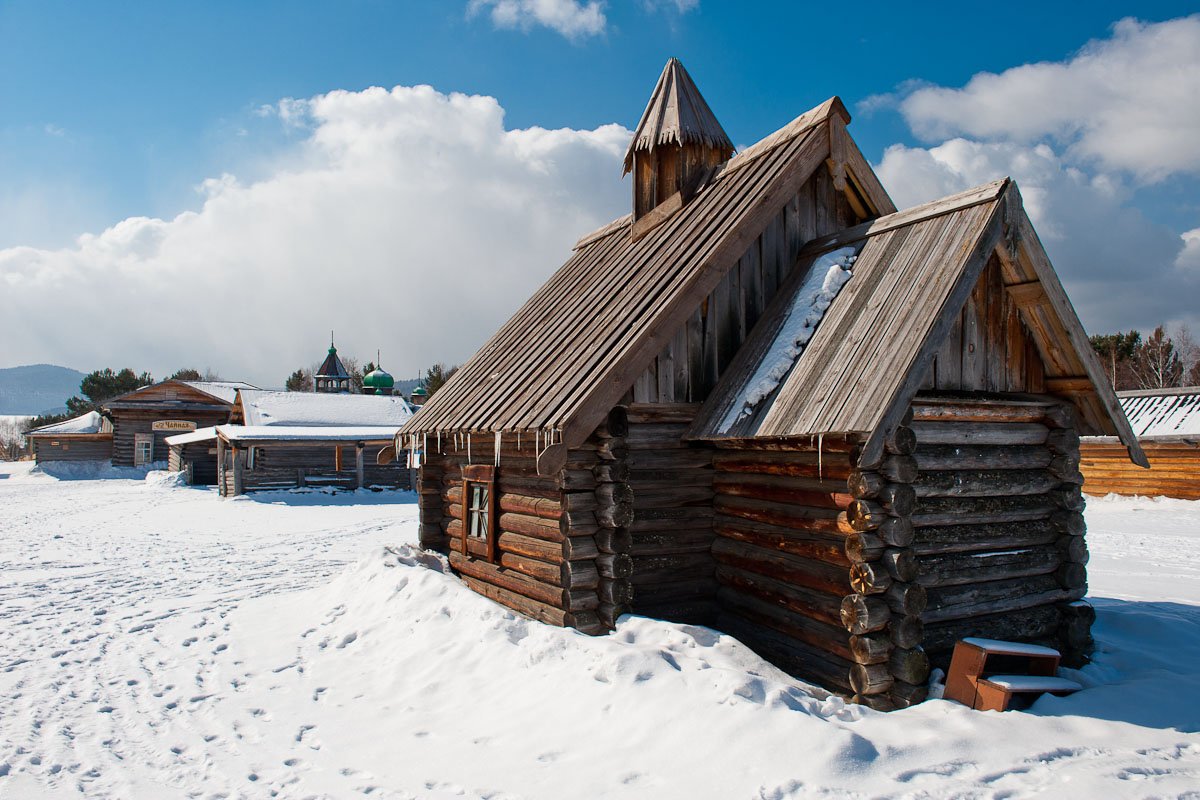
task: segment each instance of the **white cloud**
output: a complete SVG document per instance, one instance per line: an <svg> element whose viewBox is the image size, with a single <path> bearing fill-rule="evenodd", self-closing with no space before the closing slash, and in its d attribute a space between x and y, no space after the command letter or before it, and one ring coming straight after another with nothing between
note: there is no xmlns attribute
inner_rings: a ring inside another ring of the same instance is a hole
<svg viewBox="0 0 1200 800"><path fill-rule="evenodd" d="M898 205L903 208L1005 176L1016 178L1027 210L1087 329L1096 332L1132 327L1153 327L1166 319L1196 317L1194 298L1200 290L1200 270L1190 273L1179 270L1176 265L1185 254L1184 240L1171 230L1148 219L1129 204L1132 191L1114 176L1088 173L1063 161L1050 146L1002 142L983 143L959 138L931 148L889 146L877 171ZM1200 255L1200 240L1194 246Z"/></svg>
<svg viewBox="0 0 1200 800"><path fill-rule="evenodd" d="M627 210L627 188L620 183L620 159L631 133L616 124L592 130L504 129L503 110L494 98L440 93L427 86L331 93L302 101L285 101L277 110L286 125L300 126L303 141L267 178L247 184L228 174L202 183L200 207L169 220L132 217L61 250L18 247L0 250L0 318L5 320L5 357L27 363L46 361L87 369L126 365L164 375L182 366L213 367L227 377L278 386L292 370L321 359L329 328L335 329L341 352L368 357L381 347L385 366L399 376L412 375L435 360L462 362L567 257L575 238Z"/></svg>
<svg viewBox="0 0 1200 800"><path fill-rule="evenodd" d="M672 8L679 13L683 14L693 10L699 6L699 0L643 0L643 3L647 10L653 11L662 8Z"/></svg>
<svg viewBox="0 0 1200 800"><path fill-rule="evenodd" d="M583 2L576 0L470 0L467 11L468 17L474 17L486 10L496 28L528 30L535 26L543 26L556 31L572 41L603 33L607 24L603 3L598 0ZM680 0L685 3L696 0Z"/></svg>
<svg viewBox="0 0 1200 800"><path fill-rule="evenodd" d="M1200 227L1185 232L1181 235L1184 245L1175 262L1175 266L1181 270L1190 270L1200 274Z"/></svg>
<svg viewBox="0 0 1200 800"><path fill-rule="evenodd" d="M1173 172L1200 173L1200 14L1153 24L1126 19L1115 24L1111 38L1090 42L1069 60L1022 65L999 73L978 73L962 88L929 86L900 88L899 109L915 133L928 142L960 135L977 139L1024 142L1054 141L1071 160L1105 169L1129 171L1145 181L1156 181ZM869 107L879 107L885 101L871 97Z"/></svg>

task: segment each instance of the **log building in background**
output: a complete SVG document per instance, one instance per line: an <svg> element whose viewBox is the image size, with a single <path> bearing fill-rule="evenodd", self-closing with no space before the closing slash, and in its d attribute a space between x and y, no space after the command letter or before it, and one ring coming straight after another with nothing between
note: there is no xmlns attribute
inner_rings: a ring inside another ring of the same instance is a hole
<svg viewBox="0 0 1200 800"><path fill-rule="evenodd" d="M168 461L169 449L165 441L168 436L228 422L238 390L256 388L243 382L167 380L114 398L102 404L102 413L113 422L112 464L118 466L135 466Z"/></svg>
<svg viewBox="0 0 1200 800"><path fill-rule="evenodd" d="M110 421L102 417L98 412L93 411L78 417L31 430L26 435L37 464L53 461L110 461L112 454L113 429Z"/></svg>
<svg viewBox="0 0 1200 800"><path fill-rule="evenodd" d="M954 641L968 634L1060 643L1078 659L1090 642L1091 608L1079 602L1087 589L1078 447L1080 433L1117 435L1137 460L1142 454L1024 211L1016 186L1006 179L898 214L845 128L850 116L836 97L729 160L729 140L678 61L670 61L629 147L635 212L581 239L571 259L407 423L396 443L424 453L418 486L423 546L444 552L470 588L537 619L599 634L628 611L728 630L794 674L883 709L922 700L930 663L947 659Z"/></svg>
<svg viewBox="0 0 1200 800"><path fill-rule="evenodd" d="M1081 443L1081 469L1085 478L1084 491L1093 495L1113 493L1124 495L1163 496L1193 500L1200 499L1200 386L1184 388L1118 392L1118 397L1150 463L1150 469L1146 470L1131 466L1119 441L1111 437L1087 437Z"/></svg>
<svg viewBox="0 0 1200 800"><path fill-rule="evenodd" d="M210 441L215 447L216 482L222 496L234 496L252 491L306 487L328 487L349 489L374 487L411 489L412 473L404 454L395 460L394 439L401 426L412 417L411 408L402 397L337 393L317 393L246 390L239 392L230 424L215 427ZM194 446L201 443L188 439L180 444Z"/></svg>

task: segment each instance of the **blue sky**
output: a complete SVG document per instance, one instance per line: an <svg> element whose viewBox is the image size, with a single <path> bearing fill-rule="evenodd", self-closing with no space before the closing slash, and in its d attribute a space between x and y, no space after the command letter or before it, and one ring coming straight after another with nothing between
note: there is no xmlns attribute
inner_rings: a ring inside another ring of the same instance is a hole
<svg viewBox="0 0 1200 800"><path fill-rule="evenodd" d="M1111 138L1155 133L1113 127L1111 116L1137 115L1127 99L1097 98L1092 137L1069 117L1055 123L1010 125L1001 117L976 127L979 105L1006 98L1063 105L1050 90L1028 99L1056 79L1005 72L1038 62L1064 67L1067 100L1077 80L1085 93L1098 68L1072 61L1089 42L1102 49L1097 58L1150 83L1174 74L1188 91L1199 55L1174 39L1182 54L1146 41L1159 22L1177 26L1194 7L1183 3L1030 3L937 5L916 13L909 4L861 3L844 15L836 4L722 3L711 0L481 0L410 2L162 3L0 2L0 276L13 288L44 286L67 268L49 266L51 253L72 249L77 281L106 301L168 290L145 284L146 274L170 272L186 283L186 271L138 238L136 270L123 257L107 263L78 242L136 218L159 222L166 242L177 214L203 213L217 192L267 191L277 177L317 168L329 134L346 128L308 105L298 117L279 112L284 98L308 101L341 90L358 99L366 88L431 85L439 98L458 93L495 98L506 131L565 129L577 140L558 142L549 169L562 173L549 190L570 198L573 213L541 219L512 239L502 303L491 303L470 331L403 343L388 326L367 326L322 309L317 329L343 329L351 349L366 356L380 346L397 354L399 372L412 372L432 358L462 360L564 257L579 229L565 229L620 214L627 187L599 170L619 147L612 124L632 128L667 57L681 58L736 144L750 144L831 95L840 94L856 118L850 130L900 202L917 202L990 169L1028 168L1032 183L1045 182L1045 219L1067 264L1064 278L1079 278L1084 322L1096 330L1196 319L1195 303L1105 303L1113 285L1085 287L1081 271L1097 254L1070 246L1087 231L1080 208L1104 230L1125 232L1132 255L1099 270L1112 278L1136 255L1191 268L1187 246L1171 239L1200 229L1200 193L1194 154L1176 141L1177 157L1154 160L1119 153ZM72 345L64 332L32 330L15 351L0 353L1 366L46 359L82 368L123 364L165 371L187 362L278 384L285 366L319 357L321 335L296 321L274 336L258 361L211 347L117 335L129 345L117 355ZM366 269L383 294L401 295L425 276L390 284L378 276L409 273L414 257L438 259L424 237L429 227L382 216L379 247L406 264ZM328 261L339 261L338 237L355 236L355 257L373 259L358 247L376 210L354 209L352 224L331 226L316 248L329 246ZM408 175L402 136L382 145L398 176ZM1006 76L1006 86L963 92L980 72ZM1190 273L1149 291L1177 294L1193 285ZM296 271L302 282L330 279L316 264ZM1143 27L1122 35L1113 25L1132 14ZM1191 124L1186 114L1152 122L1167 129ZM488 254L505 244L500 231L483 236ZM34 303L50 304L57 293L48 289ZM954 92L944 110L938 89ZM271 287L290 271L280 263ZM1125 52L1143 52L1123 68ZM299 293L291 300L313 316Z"/></svg>

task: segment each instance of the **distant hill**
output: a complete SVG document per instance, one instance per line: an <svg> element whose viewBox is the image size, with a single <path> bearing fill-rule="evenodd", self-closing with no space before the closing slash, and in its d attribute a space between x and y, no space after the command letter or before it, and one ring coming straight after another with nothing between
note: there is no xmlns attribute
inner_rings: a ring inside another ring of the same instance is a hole
<svg viewBox="0 0 1200 800"><path fill-rule="evenodd" d="M0 415L37 415L49 413L64 413L67 398L80 394L80 383L85 375L77 370L48 364L39 364L0 369Z"/></svg>

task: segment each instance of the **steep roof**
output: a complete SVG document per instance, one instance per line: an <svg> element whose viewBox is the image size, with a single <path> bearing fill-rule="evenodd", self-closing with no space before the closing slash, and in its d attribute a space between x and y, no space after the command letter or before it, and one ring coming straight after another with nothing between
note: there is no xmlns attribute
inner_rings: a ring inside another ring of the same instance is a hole
<svg viewBox="0 0 1200 800"><path fill-rule="evenodd" d="M1118 434L1138 463L1145 459L1108 381L1024 211L1016 185L1005 179L918 207L892 214L813 242L803 251L798 265L698 414L688 437L699 439L747 439L854 433L870 435L865 456L875 455L910 403L951 326L993 252L1006 263L1008 291L1019 293L1022 318L1041 353L1056 353L1045 362L1047 390L1067 394L1080 412L1082 433ZM853 277L832 298L803 349L780 362L781 333L794 313L808 313L805 289L811 272L822 279L831 253L854 254Z"/></svg>
<svg viewBox="0 0 1200 800"><path fill-rule="evenodd" d="M349 379L350 376L339 357L336 348L331 344L325 359L314 375L315 378Z"/></svg>
<svg viewBox="0 0 1200 800"><path fill-rule="evenodd" d="M845 108L835 97L728 161L687 204L636 240L630 233L630 217L624 217L581 239L573 255L502 328L425 403L404 430L407 435L423 432L541 430L559 431L569 446L574 438L581 442L631 385L635 372L655 356L783 205L829 157L832 119L844 135Z"/></svg>
<svg viewBox="0 0 1200 800"><path fill-rule="evenodd" d="M1200 386L1178 388L1119 392L1120 401L1134 433L1143 438L1178 436L1200 436Z"/></svg>
<svg viewBox="0 0 1200 800"><path fill-rule="evenodd" d="M67 435L111 433L111 424L96 411L92 411L80 416L60 422L40 427L27 432L26 436L58 436Z"/></svg>
<svg viewBox="0 0 1200 800"><path fill-rule="evenodd" d="M670 58L661 74L635 132L624 160L624 173L632 171L635 152L671 143L683 145L697 143L726 151L727 156L733 154L734 146L689 75L677 58Z"/></svg>
<svg viewBox="0 0 1200 800"><path fill-rule="evenodd" d="M372 426L401 426L411 418L412 412L404 399L397 396L338 394L253 390L246 390L239 393L243 423L247 426L298 426L307 427Z"/></svg>

